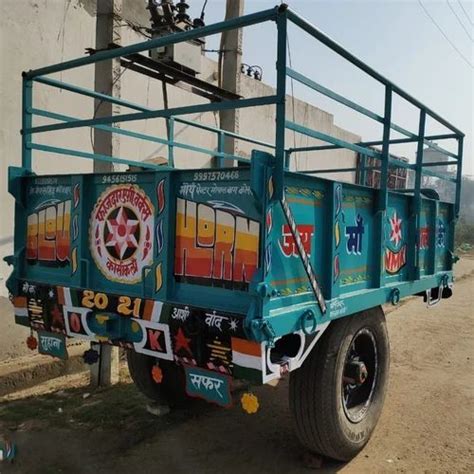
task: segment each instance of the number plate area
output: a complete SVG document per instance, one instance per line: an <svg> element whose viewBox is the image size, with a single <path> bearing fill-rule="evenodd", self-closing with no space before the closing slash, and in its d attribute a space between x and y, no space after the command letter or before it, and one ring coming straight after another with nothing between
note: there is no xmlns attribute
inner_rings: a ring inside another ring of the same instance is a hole
<svg viewBox="0 0 474 474"><path fill-rule="evenodd" d="M37 331L111 344L134 350L139 353L165 360L172 360L185 366L205 369L211 373L232 376L234 367L233 358L238 341L245 340L245 335L243 327L244 315L223 312L210 308L200 308L174 304L124 295L118 295L84 289L40 285L22 282L20 295L15 299L24 305L23 313L28 320L28 325ZM201 388L194 385L188 387L191 394L202 397L207 391L220 399L210 400L220 404L227 404L227 385L223 382L215 381L215 387L219 386L220 390L211 390L211 381ZM222 400L219 394L224 394Z"/></svg>

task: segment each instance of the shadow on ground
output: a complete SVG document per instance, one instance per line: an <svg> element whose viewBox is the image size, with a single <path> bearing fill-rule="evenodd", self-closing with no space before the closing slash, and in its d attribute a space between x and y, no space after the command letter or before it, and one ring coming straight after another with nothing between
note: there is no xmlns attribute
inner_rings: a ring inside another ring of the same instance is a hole
<svg viewBox="0 0 474 474"><path fill-rule="evenodd" d="M0 465L2 472L53 473L132 472L137 469L141 472L194 473L221 472L226 473L309 472L320 462L303 451L294 433L286 401L287 384L283 383L277 388L266 387L255 390L262 407L256 415L246 415L238 405L239 393L234 394L237 402L233 409L225 410L194 399L185 408L157 418L146 411L147 400L130 384L120 384L112 388L95 391L90 394L87 387L63 390L53 393L0 403L0 430L18 445L18 453L13 465ZM337 472L343 465L324 460L322 472Z"/></svg>

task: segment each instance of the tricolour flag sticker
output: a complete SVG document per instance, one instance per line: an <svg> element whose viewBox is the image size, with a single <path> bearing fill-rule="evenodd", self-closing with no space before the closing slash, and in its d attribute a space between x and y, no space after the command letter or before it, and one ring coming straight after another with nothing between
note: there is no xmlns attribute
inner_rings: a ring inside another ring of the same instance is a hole
<svg viewBox="0 0 474 474"><path fill-rule="evenodd" d="M233 372L234 377L241 378L258 382L262 382L262 376L263 356L264 352L262 348L262 343L247 340L233 337L231 339L232 352Z"/></svg>

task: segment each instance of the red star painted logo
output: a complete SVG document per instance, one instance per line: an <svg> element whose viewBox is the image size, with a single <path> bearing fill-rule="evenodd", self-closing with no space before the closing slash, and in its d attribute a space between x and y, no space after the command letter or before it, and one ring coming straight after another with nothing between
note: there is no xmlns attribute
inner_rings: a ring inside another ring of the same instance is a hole
<svg viewBox="0 0 474 474"><path fill-rule="evenodd" d="M64 327L63 319L63 315L61 311L59 310L58 305L54 305L54 307L52 311L51 309L52 321L52 327L63 329Z"/></svg>
<svg viewBox="0 0 474 474"><path fill-rule="evenodd" d="M99 197L91 215L89 237L91 253L98 268L107 279L112 281L129 284L134 284L141 281L143 268L151 265L153 258L154 208L145 191L138 186L128 184L110 186Z"/></svg>
<svg viewBox="0 0 474 474"><path fill-rule="evenodd" d="M135 234L140 221L131 218L127 214L123 207L120 207L116 218L109 218L106 222L109 233L106 239L105 247L114 247L116 252L121 259L123 259L126 249L135 249L139 246Z"/></svg>
<svg viewBox="0 0 474 474"><path fill-rule="evenodd" d="M177 334L174 336L175 340L175 353L176 353L181 349L183 349L187 351L191 356L193 355L189 346L191 339L186 337L182 329L183 328L179 328Z"/></svg>
<svg viewBox="0 0 474 474"><path fill-rule="evenodd" d="M392 217L389 219L391 227L390 237L390 241L394 242L395 246L399 246L398 245L402 239L402 219L398 218L396 211L395 211Z"/></svg>

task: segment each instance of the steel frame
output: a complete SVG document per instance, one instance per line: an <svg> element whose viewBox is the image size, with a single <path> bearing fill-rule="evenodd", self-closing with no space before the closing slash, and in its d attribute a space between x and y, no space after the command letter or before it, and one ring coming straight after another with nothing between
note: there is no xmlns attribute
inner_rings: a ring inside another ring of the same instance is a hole
<svg viewBox="0 0 474 474"><path fill-rule="evenodd" d="M133 45L95 52L93 55L29 71L23 73L22 165L27 171L32 169L32 150L36 150L127 164L137 164L132 160L37 144L32 141L34 134L81 127L99 128L110 132L168 145L169 164L174 165L174 148L181 148L225 159L248 162L248 158L226 154L223 149L224 137L228 136L271 149L276 159L275 190L277 198L283 198L285 170L288 170L292 154L304 151L318 151L345 148L381 160L382 183L379 192L379 210L383 212L386 207L388 191L386 181L388 167L404 167L414 170L416 175L414 192L415 202L415 213L420 210L421 200L420 190L422 173L456 183L455 204L455 217L459 215L463 140L464 134L443 118L373 69L290 9L283 5L271 9L191 30L153 39ZM276 23L278 44L277 53L277 71L276 94L264 97L235 99L161 110L156 110L47 77L52 74L115 58L127 59L150 49L208 36L232 29L246 27L270 21ZM385 87L385 111L383 117L305 76L287 65L287 30L290 22L380 83ZM351 143L286 120L285 105L287 76L312 89L362 114L383 125L383 139L378 141ZM274 143L268 143L184 119L180 116L196 113L275 104L276 110L276 131ZM35 82L126 107L135 112L115 116L80 119L33 108L33 88ZM174 141L174 126L176 122L199 128L217 135L217 151ZM394 94L400 96L419 110L419 129L415 134L392 122L391 105ZM132 132L111 125L113 124L150 118L164 118L169 122L170 140ZM417 161L411 165L392 159L390 153L390 146L401 143L417 143ZM285 132L286 128L330 144L310 147L285 148ZM455 159L447 163L423 163L423 150L425 145ZM428 116L452 132L440 135L425 136L425 123ZM457 166L456 179L424 168L447 164ZM455 139L458 143L458 152L453 153L437 145L432 140ZM52 119L57 123L33 127L33 116L40 116ZM407 138L390 138L391 129ZM311 170L303 173L328 172L325 170ZM340 168L330 172L344 172L349 168ZM381 151L369 147L381 144ZM153 165L141 164L145 168L153 168Z"/></svg>

